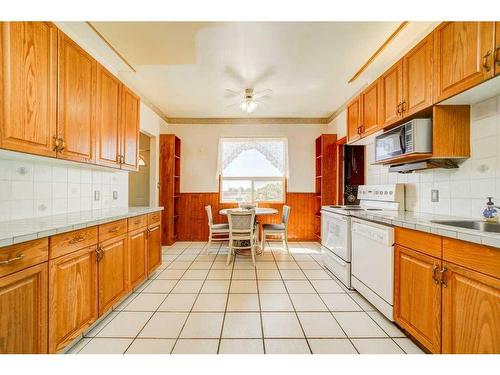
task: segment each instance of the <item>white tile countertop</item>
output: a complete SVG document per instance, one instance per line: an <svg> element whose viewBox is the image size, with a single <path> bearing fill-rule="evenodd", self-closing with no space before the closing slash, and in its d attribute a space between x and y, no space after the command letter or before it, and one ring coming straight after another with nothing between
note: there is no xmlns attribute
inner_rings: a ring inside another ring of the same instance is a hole
<svg viewBox="0 0 500 375"><path fill-rule="evenodd" d="M114 208L76 212L49 216L0 222L0 247L8 246L14 244L50 236L56 234L84 228L101 224L121 219L163 210L163 207L123 207L121 208Z"/></svg>
<svg viewBox="0 0 500 375"><path fill-rule="evenodd" d="M439 224L431 222L433 220L475 220L472 218L465 218L403 211L352 211L351 216L389 224L397 226L435 234L443 236L476 243L490 246L500 248L500 233L494 233L482 232L478 230L468 229ZM479 217L477 220L481 220Z"/></svg>

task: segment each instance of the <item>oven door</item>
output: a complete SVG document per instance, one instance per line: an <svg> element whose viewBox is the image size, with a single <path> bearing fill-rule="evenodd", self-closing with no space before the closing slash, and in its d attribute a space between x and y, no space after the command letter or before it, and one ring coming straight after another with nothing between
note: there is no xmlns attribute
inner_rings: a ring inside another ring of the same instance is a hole
<svg viewBox="0 0 500 375"><path fill-rule="evenodd" d="M330 212L322 211L321 230L321 240L324 247L342 259L346 262L351 262L351 245L350 217L340 215Z"/></svg>
<svg viewBox="0 0 500 375"><path fill-rule="evenodd" d="M384 133L376 137L375 142L375 161L380 161L392 158L400 155L405 154L405 139L406 135L405 130L405 125L403 125L391 130Z"/></svg>

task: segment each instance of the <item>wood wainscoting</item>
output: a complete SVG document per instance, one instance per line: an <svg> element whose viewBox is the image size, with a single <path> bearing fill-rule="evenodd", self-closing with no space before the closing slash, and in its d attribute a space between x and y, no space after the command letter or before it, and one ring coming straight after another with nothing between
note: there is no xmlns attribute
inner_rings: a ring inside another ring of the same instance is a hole
<svg viewBox="0 0 500 375"><path fill-rule="evenodd" d="M179 241L206 241L208 237L208 223L204 207L211 204L215 223L220 223L227 222L227 217L218 214L220 209L235 207L235 204L231 204L219 203L219 192L207 193L204 192L200 193L180 193L179 211L182 213L179 218ZM291 207L291 212L289 224L289 240L294 241L300 240L305 241L317 240L314 231L315 203L315 193L299 193L286 193L286 204ZM281 219L281 213L283 204L273 204L259 203L259 207L270 207L275 208L279 211L279 215L265 216L259 216L260 223L279 223Z"/></svg>

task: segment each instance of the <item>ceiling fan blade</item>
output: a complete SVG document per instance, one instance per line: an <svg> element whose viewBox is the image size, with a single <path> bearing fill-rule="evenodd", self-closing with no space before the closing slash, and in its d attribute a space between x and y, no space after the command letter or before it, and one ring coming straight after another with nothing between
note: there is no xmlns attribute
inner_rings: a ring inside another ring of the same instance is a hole
<svg viewBox="0 0 500 375"><path fill-rule="evenodd" d="M263 95L270 95L274 92L270 89L264 89L266 90L261 90L254 92L254 96Z"/></svg>
<svg viewBox="0 0 500 375"><path fill-rule="evenodd" d="M265 95L256 96L252 97L255 99L262 100L260 99L268 100L272 98L272 96L268 94L263 94Z"/></svg>
<svg viewBox="0 0 500 375"><path fill-rule="evenodd" d="M238 96L242 96L243 94L243 90L237 91L230 89L225 89L226 93L224 96L226 98L230 98Z"/></svg>
<svg viewBox="0 0 500 375"><path fill-rule="evenodd" d="M235 102L237 103L233 103L231 104L226 106L226 108L228 108L241 105L241 103L239 102Z"/></svg>
<svg viewBox="0 0 500 375"><path fill-rule="evenodd" d="M251 86L254 87L261 83L265 81L276 73L276 71L274 67L272 66L264 70L261 74L256 77L255 78L252 83Z"/></svg>
<svg viewBox="0 0 500 375"><path fill-rule="evenodd" d="M224 74L238 83L238 85L242 87L246 87L247 86L245 78L234 68L230 66L226 66L224 70Z"/></svg>

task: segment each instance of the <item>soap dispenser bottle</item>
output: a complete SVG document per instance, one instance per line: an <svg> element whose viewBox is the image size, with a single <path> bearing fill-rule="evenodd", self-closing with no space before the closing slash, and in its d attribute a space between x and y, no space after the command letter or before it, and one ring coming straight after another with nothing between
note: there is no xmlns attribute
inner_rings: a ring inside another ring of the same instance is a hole
<svg viewBox="0 0 500 375"><path fill-rule="evenodd" d="M492 197L487 197L488 201L486 204L486 207L483 212L483 217L485 221L494 222L498 222L499 220L498 211L492 200Z"/></svg>

